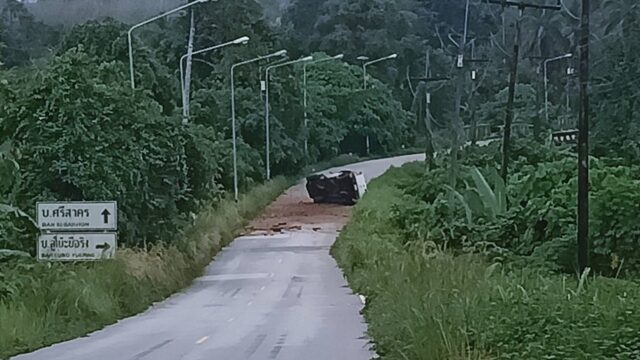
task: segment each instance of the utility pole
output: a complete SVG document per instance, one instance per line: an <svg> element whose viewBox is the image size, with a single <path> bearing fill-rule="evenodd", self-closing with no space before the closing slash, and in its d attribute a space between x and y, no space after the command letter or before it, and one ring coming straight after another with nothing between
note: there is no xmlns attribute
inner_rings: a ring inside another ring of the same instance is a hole
<svg viewBox="0 0 640 360"><path fill-rule="evenodd" d="M469 106L471 109L471 144L476 145L478 139L477 128L476 109L475 92L479 89L481 85L481 81L478 81L478 72L474 68L471 72L471 86L469 100ZM471 44L472 48L471 53L471 59L467 61L470 63L487 63L490 61L487 59L475 58L475 38ZM473 84L477 82L477 86Z"/></svg>
<svg viewBox="0 0 640 360"><path fill-rule="evenodd" d="M503 156L501 170L501 175L505 183L507 183L510 152L512 124L514 116L514 109L515 91L519 58L520 44L519 46L521 26L520 24L523 12L523 8L519 8L516 23L516 32L510 73L507 106L503 132Z"/></svg>
<svg viewBox="0 0 640 360"><path fill-rule="evenodd" d="M431 121L430 116L431 116L430 111L431 95L428 88L428 82L425 82L425 120L424 118L426 135L425 154L427 158L426 160L428 164L432 163L435 152L435 148L433 142L433 130ZM425 62L425 78L429 79L430 75L430 57L431 49L427 47Z"/></svg>
<svg viewBox="0 0 640 360"><path fill-rule="evenodd" d="M523 16L524 10L528 8L537 9L556 10L558 11L562 9L561 0L557 0L557 5L547 5L533 4L521 2L502 0L487 0L489 3L494 4L502 5L503 9L507 7L516 7L518 10L518 15L516 19L516 31L514 45L509 81L509 89L503 135L503 147L501 175L506 184L508 176L508 167L509 163L512 125L514 116L514 106L518 67L520 53L521 21Z"/></svg>
<svg viewBox="0 0 640 360"><path fill-rule="evenodd" d="M578 263L581 275L589 266L589 157L589 115L590 110L589 97L589 81L590 77L589 70L590 10L590 0L582 0L581 34L580 39L580 111L578 123L578 219L577 243L578 251Z"/></svg>
<svg viewBox="0 0 640 360"><path fill-rule="evenodd" d="M186 84L182 90L183 94L183 121L185 122L189 120L190 114L190 86L192 74L192 56L194 44L195 32L195 22L194 11L191 9L190 26L188 44L186 69L183 84Z"/></svg>
<svg viewBox="0 0 640 360"><path fill-rule="evenodd" d="M463 129L463 122L461 116L461 109L464 86L465 64L464 53L467 40L470 4L470 0L466 0L463 35L458 45L458 53L455 62L456 71L455 92L454 119L451 125L451 157L449 171L449 185L452 189L456 188L458 172L458 156L460 149L460 145ZM453 203L453 192L449 192L449 202ZM453 216L453 209L449 215Z"/></svg>
<svg viewBox="0 0 640 360"><path fill-rule="evenodd" d="M432 77L431 73L430 58L430 48L428 48L426 52L425 65L425 72L424 77L413 77L409 80L417 80L424 83L424 94L425 98L424 100L425 107L424 122L426 134L426 143L425 150L426 160L428 164L432 162L435 151L435 148L433 142L433 128L431 120L432 117L430 112L431 96L428 87L429 83L434 82L449 81L450 77Z"/></svg>

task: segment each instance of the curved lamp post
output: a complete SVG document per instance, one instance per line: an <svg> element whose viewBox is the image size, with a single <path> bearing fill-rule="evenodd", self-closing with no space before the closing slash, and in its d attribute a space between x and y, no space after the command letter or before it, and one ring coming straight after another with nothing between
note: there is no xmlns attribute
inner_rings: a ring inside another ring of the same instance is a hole
<svg viewBox="0 0 640 360"><path fill-rule="evenodd" d="M394 59L398 57L398 55L394 53L388 56L371 61L367 62L363 64L364 84L364 88L366 91L367 87L367 73L366 68L370 65L371 65L384 61Z"/></svg>
<svg viewBox="0 0 640 360"><path fill-rule="evenodd" d="M313 60L312 56L306 57L276 65L274 65L267 67L266 72L265 80L266 84L265 89L265 128L266 146L265 150L266 156L266 176L267 180L271 180L270 157L270 135L269 112L269 74L271 70L282 67L302 62L308 62Z"/></svg>
<svg viewBox="0 0 640 360"><path fill-rule="evenodd" d="M240 66L249 64L263 60L265 60L276 57L282 57L287 55L287 50L280 50L280 51L267 55L258 57L238 63L232 65L230 77L231 79L231 101L232 123L232 133L233 155L234 198L236 202L239 200L238 177L237 154L237 142L235 98L235 90L234 73L236 68Z"/></svg>
<svg viewBox="0 0 640 360"><path fill-rule="evenodd" d="M191 54L187 53L183 55L180 59L180 74L182 94L183 115L186 121L190 115L188 101L187 101L189 94L186 93L185 79L184 70L184 60L190 55L192 56L208 52L232 45L241 45L247 44L250 38L246 36L244 36L237 39L222 44L216 45L192 52Z"/></svg>
<svg viewBox="0 0 640 360"><path fill-rule="evenodd" d="M545 117L547 125L549 123L548 100L548 86L547 65L551 62L552 62L556 61L573 57L573 54L569 53L563 55L547 59L544 62L544 77L545 99Z"/></svg>
<svg viewBox="0 0 640 360"><path fill-rule="evenodd" d="M135 90L134 60L133 55L132 38L132 34L134 30L138 28L167 16L185 9L197 4L202 3L208 2L210 0L197 0L174 9L159 15L146 20L131 27L128 32L128 48L129 52L130 72L130 76L131 88Z"/></svg>
<svg viewBox="0 0 640 360"><path fill-rule="evenodd" d="M307 66L334 60L340 60L344 58L344 54L340 54L335 56L310 62L305 62L303 65L303 96L304 118L304 127L306 132L304 143L304 147L305 157L309 158L308 157L308 112L307 110L308 106L307 75Z"/></svg>
<svg viewBox="0 0 640 360"><path fill-rule="evenodd" d="M368 89L367 88L367 69L366 71L367 66L375 64L384 61L394 59L398 57L398 55L394 53L385 57L370 61L363 64L363 72L364 78L363 80L364 90ZM366 139L366 152L368 156L370 153L370 136L367 132ZM363 59L363 60L367 57L359 57L359 59Z"/></svg>

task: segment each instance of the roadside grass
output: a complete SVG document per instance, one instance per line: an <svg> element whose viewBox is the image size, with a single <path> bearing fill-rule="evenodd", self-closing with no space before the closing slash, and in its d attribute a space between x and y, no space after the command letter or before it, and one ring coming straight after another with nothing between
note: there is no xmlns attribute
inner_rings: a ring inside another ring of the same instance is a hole
<svg viewBox="0 0 640 360"><path fill-rule="evenodd" d="M206 208L192 218L190 224L175 236L180 238L172 245L159 245L147 249L119 248L116 260L106 262L65 264L59 263L39 263L32 259L26 258L0 262L0 359L78 337L112 324L121 319L142 312L155 302L160 301L190 284L210 262L214 255L236 237L250 219L256 216L280 194L292 184L292 180L280 177L266 184L260 185L242 196L238 204L228 198ZM312 165L303 170L302 175L368 159L352 155L342 155L329 161Z"/></svg>
<svg viewBox="0 0 640 360"><path fill-rule="evenodd" d="M152 304L165 298L188 285L211 260L214 255L235 238L247 222L254 217L291 184L286 178L278 178L249 192L236 204L233 200L225 200L200 212L182 234L175 234L182 239L173 246L161 245L148 249L119 249L116 260L97 263L62 264L58 263L38 263L32 260L24 260L0 263L0 359L77 337L102 328L122 318L142 312Z"/></svg>
<svg viewBox="0 0 640 360"><path fill-rule="evenodd" d="M581 278L553 274L541 268L519 263L491 263L480 254L455 255L432 244L408 240L390 222L394 204L411 199L404 196L398 185L424 172L424 163L415 163L391 170L370 184L368 192L355 208L353 218L343 231L331 252L344 271L352 288L366 297L365 315L377 353L385 360L422 359L426 360L551 359L640 359L640 286L635 282L588 276Z"/></svg>

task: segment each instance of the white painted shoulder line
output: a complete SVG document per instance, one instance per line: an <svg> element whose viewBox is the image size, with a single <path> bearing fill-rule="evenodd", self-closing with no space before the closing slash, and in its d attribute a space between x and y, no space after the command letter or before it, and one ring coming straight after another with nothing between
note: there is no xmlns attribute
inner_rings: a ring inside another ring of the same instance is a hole
<svg viewBox="0 0 640 360"><path fill-rule="evenodd" d="M197 281L221 281L242 280L263 279L268 277L270 275L267 273L255 273L253 274L223 274L203 276L197 279Z"/></svg>

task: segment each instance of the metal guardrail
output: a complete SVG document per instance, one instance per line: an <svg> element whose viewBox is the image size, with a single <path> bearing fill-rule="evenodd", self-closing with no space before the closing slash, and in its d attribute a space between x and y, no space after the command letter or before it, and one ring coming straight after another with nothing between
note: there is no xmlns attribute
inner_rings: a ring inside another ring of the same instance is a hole
<svg viewBox="0 0 640 360"><path fill-rule="evenodd" d="M504 125L496 126L489 124L479 124L475 126L476 135L475 138L478 141L497 138L499 138L502 136ZM514 136L530 136L533 132L533 125L526 123L517 122L512 124L512 132ZM464 127L466 138L470 139L474 138L473 133L473 126L469 125Z"/></svg>
<svg viewBox="0 0 640 360"><path fill-rule="evenodd" d="M571 144L577 142L577 136L578 132L576 128L575 119L569 116L564 116L556 119L553 123L551 137L554 143L558 145L563 144ZM475 127L475 139L478 141L493 139L498 139L502 137L504 126L500 125L495 126L490 124L477 124ZM512 124L512 135L519 136L525 137L533 134L533 125L528 123L518 122ZM465 134L468 139L473 139L473 126L469 125L464 127Z"/></svg>
<svg viewBox="0 0 640 360"><path fill-rule="evenodd" d="M577 144L578 135L579 131L576 129L571 129L569 130L565 130L553 132L551 136L554 143L558 145L565 144Z"/></svg>

